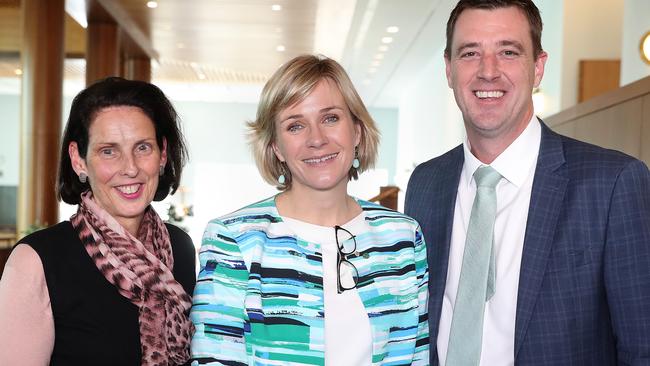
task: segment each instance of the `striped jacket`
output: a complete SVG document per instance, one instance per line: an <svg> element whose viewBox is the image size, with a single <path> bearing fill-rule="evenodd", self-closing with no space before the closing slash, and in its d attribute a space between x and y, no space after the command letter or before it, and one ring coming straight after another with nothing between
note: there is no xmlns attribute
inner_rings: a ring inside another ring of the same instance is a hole
<svg viewBox="0 0 650 366"><path fill-rule="evenodd" d="M200 271L195 291L191 317L196 329L191 345L193 364L254 365L324 365L324 300L320 246L298 238L281 219L272 197L210 222L205 231L200 254ZM367 225L367 232L356 233L357 251L347 258L358 268L359 278L357 290L369 317L373 340L372 365L428 365L428 336L427 297L428 275L425 244L417 222L404 215L369 202L359 200Z"/></svg>

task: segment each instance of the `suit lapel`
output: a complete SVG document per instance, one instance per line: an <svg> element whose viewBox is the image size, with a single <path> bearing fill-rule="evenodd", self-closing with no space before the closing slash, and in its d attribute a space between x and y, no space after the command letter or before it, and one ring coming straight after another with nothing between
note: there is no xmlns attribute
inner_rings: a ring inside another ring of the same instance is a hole
<svg viewBox="0 0 650 366"><path fill-rule="evenodd" d="M542 134L539 154L533 184L523 249L518 292L515 331L515 360L520 349L537 299L539 294L553 243L555 231L562 204L565 196L568 180L566 173L565 158L561 137L553 132L540 121L542 125Z"/></svg>
<svg viewBox="0 0 650 366"><path fill-rule="evenodd" d="M436 193L432 203L429 220L433 232L431 237L435 238L434 242L427 245L429 259L430 279L430 297L429 306L431 354L432 365L438 365L438 360L436 343L438 333L440 316L446 283L452 227L459 180L464 160L462 145L454 149L436 172L436 179L430 180L438 185L430 190Z"/></svg>

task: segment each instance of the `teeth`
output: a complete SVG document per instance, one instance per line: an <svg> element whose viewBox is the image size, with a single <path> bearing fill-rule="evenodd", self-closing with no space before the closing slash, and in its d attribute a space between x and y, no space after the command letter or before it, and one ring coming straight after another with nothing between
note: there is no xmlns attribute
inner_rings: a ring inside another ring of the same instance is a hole
<svg viewBox="0 0 650 366"><path fill-rule="evenodd" d="M499 98L503 96L505 94L501 91L476 91L475 94L477 97L482 99L487 98Z"/></svg>
<svg viewBox="0 0 650 366"><path fill-rule="evenodd" d="M135 185L121 186L117 187L117 189L121 192L125 194L132 194L138 191L140 185L138 184L133 184Z"/></svg>
<svg viewBox="0 0 650 366"><path fill-rule="evenodd" d="M313 164L320 163L334 158L338 155L337 154L338 153L333 154L325 156L318 158L314 158L302 160L305 162L309 164Z"/></svg>

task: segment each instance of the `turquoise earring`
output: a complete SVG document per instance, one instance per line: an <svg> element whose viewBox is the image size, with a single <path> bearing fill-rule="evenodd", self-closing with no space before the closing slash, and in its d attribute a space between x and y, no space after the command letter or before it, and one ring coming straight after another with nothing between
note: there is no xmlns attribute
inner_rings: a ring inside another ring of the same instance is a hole
<svg viewBox="0 0 650 366"><path fill-rule="evenodd" d="M285 162L281 161L280 160L281 168L281 173L278 178L278 181L279 185L285 185L286 181L285 170Z"/></svg>
<svg viewBox="0 0 650 366"><path fill-rule="evenodd" d="M358 169L360 166L360 162L358 156L358 146L355 146L355 157L352 163L353 168Z"/></svg>

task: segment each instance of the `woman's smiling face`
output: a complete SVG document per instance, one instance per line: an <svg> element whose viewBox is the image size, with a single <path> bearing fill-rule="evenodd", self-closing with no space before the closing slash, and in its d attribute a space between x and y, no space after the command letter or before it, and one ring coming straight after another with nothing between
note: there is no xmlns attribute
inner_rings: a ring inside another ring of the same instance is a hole
<svg viewBox="0 0 650 366"><path fill-rule="evenodd" d="M355 148L360 142L361 129L359 124L355 123L342 95L335 83L328 79L322 79L305 99L281 111L276 122L276 140L273 145L274 151L279 160L285 162L292 175L292 189L302 189L323 191L347 187L349 170L355 157Z"/></svg>
<svg viewBox="0 0 650 366"><path fill-rule="evenodd" d="M88 146L85 159L80 158L76 142L70 143L69 150L74 170L78 174L83 171L87 176L95 201L129 231L138 229L146 208L153 200L158 186L160 166L164 166L166 162L165 145L161 151L157 143L154 123L139 107L125 106L104 108L98 112L89 127Z"/></svg>

